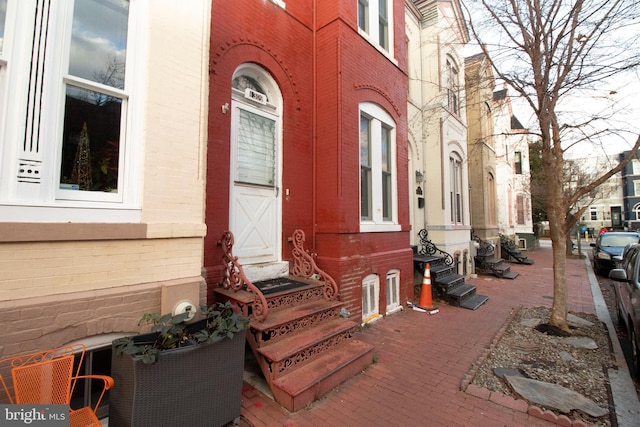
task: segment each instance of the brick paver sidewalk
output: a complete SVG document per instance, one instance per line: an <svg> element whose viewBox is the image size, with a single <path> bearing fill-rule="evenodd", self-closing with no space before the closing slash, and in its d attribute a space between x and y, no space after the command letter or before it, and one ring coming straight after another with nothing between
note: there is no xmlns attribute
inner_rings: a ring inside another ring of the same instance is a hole
<svg viewBox="0 0 640 427"><path fill-rule="evenodd" d="M305 409L294 413L289 413L267 397L247 386L243 394L242 413L245 419L256 427L263 426L475 426L550 426L555 425L518 410L460 391L461 382L504 324L513 309L520 306L552 306L552 260L550 247L543 247L526 255L536 263L530 266L514 264L511 269L521 274L514 281L484 275L466 281L479 287L477 293L490 296L488 302L475 311L435 303L441 312L431 316L410 310L406 310L378 321L358 334L358 338L375 345L374 354L378 361L365 371L349 380ZM569 288L569 311L595 313L584 259L568 259L567 264L567 277Z"/></svg>

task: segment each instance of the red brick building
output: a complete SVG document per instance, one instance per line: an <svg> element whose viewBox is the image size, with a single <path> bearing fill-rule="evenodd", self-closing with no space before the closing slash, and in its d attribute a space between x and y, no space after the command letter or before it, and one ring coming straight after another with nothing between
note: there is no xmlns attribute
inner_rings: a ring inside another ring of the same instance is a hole
<svg viewBox="0 0 640 427"><path fill-rule="evenodd" d="M306 233L305 246L317 255L317 264L335 279L353 319L371 320L394 310L413 296L413 267L409 236L406 97L407 93L404 0L373 2L354 0L317 1L215 0L212 5L207 178L206 183L206 234L203 265L210 288L222 279L221 249L217 242L227 228L235 233L234 252L250 275L273 275L286 268L292 247L288 239L296 228Z"/></svg>

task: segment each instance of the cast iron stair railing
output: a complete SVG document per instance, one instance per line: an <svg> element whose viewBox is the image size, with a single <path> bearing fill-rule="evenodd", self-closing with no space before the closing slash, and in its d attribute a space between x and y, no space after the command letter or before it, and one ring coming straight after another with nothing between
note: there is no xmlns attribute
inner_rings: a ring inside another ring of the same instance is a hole
<svg viewBox="0 0 640 427"><path fill-rule="evenodd" d="M511 271L510 268L502 259L495 257L495 247L493 243L484 240L475 234L473 228L471 231L471 237L478 245L476 256L474 256L476 272L483 274L490 274L500 278L515 279L519 274L519 273Z"/></svg>
<svg viewBox="0 0 640 427"><path fill-rule="evenodd" d="M232 252L233 236L232 232L225 232L221 243L224 250L225 279L219 288L213 290L216 300L233 302L251 319L247 340L276 401L288 410L294 412L304 407L371 364L373 346L354 338L359 324L342 316L344 304L339 298L338 288L334 279L318 267L312 255L303 246L305 236L303 230L296 230L290 240L293 244L293 264L288 277L253 283L244 273L242 266ZM260 291L269 287L269 282L283 282L298 284L292 288L287 287L270 293Z"/></svg>
<svg viewBox="0 0 640 427"><path fill-rule="evenodd" d="M465 277L455 272L456 265L454 263L453 257L448 253L438 248L428 237L428 231L425 229L421 229L418 234L420 238L420 248L414 247L414 268L424 276L425 265L429 263L432 283L432 293L438 298L445 301L451 305L474 310L478 308L488 300L488 296L481 295L476 293L477 286L465 283ZM416 289L418 296L421 289Z"/></svg>
<svg viewBox="0 0 640 427"><path fill-rule="evenodd" d="M532 265L534 262L521 252L514 240L500 233L501 252L503 259L508 260L514 260L521 264L528 265Z"/></svg>

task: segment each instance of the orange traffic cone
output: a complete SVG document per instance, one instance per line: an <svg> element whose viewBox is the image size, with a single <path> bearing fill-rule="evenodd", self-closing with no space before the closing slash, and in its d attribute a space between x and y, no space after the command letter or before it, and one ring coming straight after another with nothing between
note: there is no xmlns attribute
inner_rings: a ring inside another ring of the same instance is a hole
<svg viewBox="0 0 640 427"><path fill-rule="evenodd" d="M434 309L432 302L432 291L430 271L430 265L428 262L425 266L423 280L419 302L418 307L426 310L430 310Z"/></svg>

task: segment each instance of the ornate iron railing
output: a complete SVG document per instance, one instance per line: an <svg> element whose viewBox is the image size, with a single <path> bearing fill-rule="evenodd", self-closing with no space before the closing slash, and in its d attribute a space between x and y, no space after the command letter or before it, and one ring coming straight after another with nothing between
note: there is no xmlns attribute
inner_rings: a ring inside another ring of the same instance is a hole
<svg viewBox="0 0 640 427"><path fill-rule="evenodd" d="M492 242L486 241L482 239L476 235L472 228L471 233L472 239L479 244L477 251L476 257L487 257L495 255L495 246Z"/></svg>
<svg viewBox="0 0 640 427"><path fill-rule="evenodd" d="M421 229L418 234L420 239L420 246L418 252L423 255L438 255L442 257L445 264L449 266L452 266L454 262L452 255L441 249L436 246L428 237L428 231L425 229Z"/></svg>
<svg viewBox="0 0 640 427"><path fill-rule="evenodd" d="M515 252L519 250L519 249L514 240L502 234L499 234L500 238L501 246L509 250L509 252Z"/></svg>
<svg viewBox="0 0 640 427"><path fill-rule="evenodd" d="M330 300L338 299L338 287L334 279L321 269L317 265L314 260L314 254L309 253L309 251L304 249L305 234L302 230L298 229L293 232L292 240L294 246L292 253L294 259L294 263L290 273L295 276L309 278L316 275L320 278L316 279L324 282L323 293L325 299Z"/></svg>
<svg viewBox="0 0 640 427"><path fill-rule="evenodd" d="M268 312L267 302L262 292L248 279L243 270L242 266L238 261L238 257L233 255L232 250L234 242L234 237L232 231L225 231L221 242L223 250L223 263L225 267L225 276L222 283L222 287L226 289L230 288L236 292L245 289L253 294L254 298L251 305L252 309L252 313L256 320L261 321L266 319Z"/></svg>

